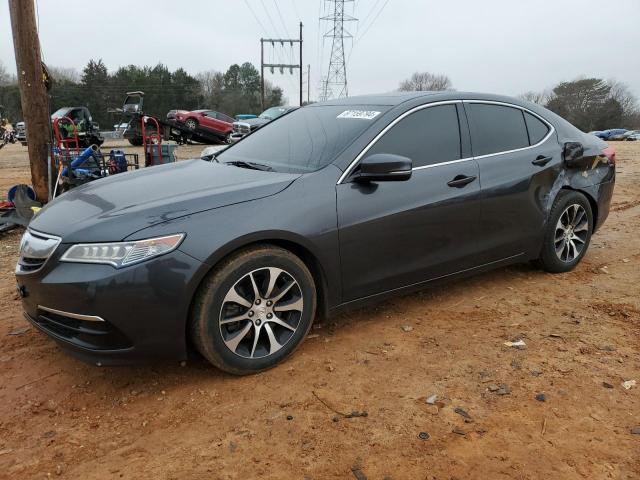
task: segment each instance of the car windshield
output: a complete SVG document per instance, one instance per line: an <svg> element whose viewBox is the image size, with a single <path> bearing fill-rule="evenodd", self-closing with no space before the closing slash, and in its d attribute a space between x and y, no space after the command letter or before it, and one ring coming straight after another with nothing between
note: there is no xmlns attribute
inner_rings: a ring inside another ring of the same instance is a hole
<svg viewBox="0 0 640 480"><path fill-rule="evenodd" d="M68 114L71 110L71 108L67 107L63 107L54 112L51 116L53 118L61 118L67 116Z"/></svg>
<svg viewBox="0 0 640 480"><path fill-rule="evenodd" d="M311 106L298 109L266 125L222 152L215 158L222 163L241 164L258 164L273 171L293 173L303 173L318 170L329 164L343 150L387 110L387 106Z"/></svg>
<svg viewBox="0 0 640 480"><path fill-rule="evenodd" d="M266 110L262 113L261 113L259 117L265 119L272 120L286 113L287 109L288 108L282 107L273 107Z"/></svg>

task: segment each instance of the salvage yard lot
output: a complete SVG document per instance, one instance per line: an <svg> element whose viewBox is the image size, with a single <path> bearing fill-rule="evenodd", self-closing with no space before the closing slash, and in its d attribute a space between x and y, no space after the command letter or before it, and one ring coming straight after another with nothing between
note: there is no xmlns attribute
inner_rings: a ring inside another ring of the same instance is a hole
<svg viewBox="0 0 640 480"><path fill-rule="evenodd" d="M147 367L99 368L71 359L23 319L13 275L21 232L15 231L0 238L0 456L0 478L101 478L218 479L277 478L459 479L466 478L519 479L635 479L640 477L640 434L631 433L640 424L640 142L611 143L618 150L618 178L609 220L594 237L588 254L574 272L553 276L526 265L503 269L337 316L315 325L309 338L291 359L267 373L238 378L223 374L194 356L184 365L158 365ZM10 144L0 152L0 192L29 179L26 148ZM202 146L178 148L180 159L198 156ZM514 348L504 343L523 339L526 347ZM626 390L621 383L635 379L639 384ZM368 413L348 419L351 411ZM425 400L436 393L435 406ZM545 401L535 399L543 392Z"/></svg>

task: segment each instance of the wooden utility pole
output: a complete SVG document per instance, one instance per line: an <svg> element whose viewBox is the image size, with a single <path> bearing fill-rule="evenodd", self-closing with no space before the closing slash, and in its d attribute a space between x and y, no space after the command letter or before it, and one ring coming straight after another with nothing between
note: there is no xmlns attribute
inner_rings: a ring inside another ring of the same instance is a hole
<svg viewBox="0 0 640 480"><path fill-rule="evenodd" d="M47 93L44 81L39 39L37 30L35 9L33 0L8 0L15 54L23 117L26 127L29 158L31 170L32 184L37 196L38 200L44 203L48 201L48 144L50 140L50 120Z"/></svg>
<svg viewBox="0 0 640 480"><path fill-rule="evenodd" d="M299 87L300 91L299 96L299 106L303 106L303 61L302 56L303 52L302 48L303 44L303 24L300 20L299 27L299 63L300 61L299 70L299 83L300 83Z"/></svg>
<svg viewBox="0 0 640 480"><path fill-rule="evenodd" d="M307 104L309 104L310 100L310 64L308 64L307 67Z"/></svg>
<svg viewBox="0 0 640 480"><path fill-rule="evenodd" d="M301 107L303 103L303 69L302 48L303 40L302 33L303 25L300 21L299 28L299 39L260 39L261 47L261 104L264 111L265 107L265 89L264 68L270 68L272 74L277 67L282 74L285 69L290 69L292 74L294 69L299 69L299 90L299 103ZM264 63L264 47L265 43L271 44L272 48L283 47L287 44L291 45L292 51L295 43L299 43L299 64L280 64Z"/></svg>
<svg viewBox="0 0 640 480"><path fill-rule="evenodd" d="M261 92L261 110L264 111L265 109L265 89L264 66L264 39L260 38L261 46L261 71L260 82L261 82L260 86Z"/></svg>

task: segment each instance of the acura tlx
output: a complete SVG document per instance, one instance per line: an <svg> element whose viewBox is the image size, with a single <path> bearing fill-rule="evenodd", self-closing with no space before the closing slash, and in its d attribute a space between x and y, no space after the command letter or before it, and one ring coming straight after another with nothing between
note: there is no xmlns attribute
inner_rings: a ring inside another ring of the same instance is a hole
<svg viewBox="0 0 640 480"><path fill-rule="evenodd" d="M287 113L206 160L196 159L104 178L65 193L46 206L32 221L22 240L15 274L27 319L75 356L101 365L184 358L192 346L218 368L237 374L257 372L278 364L299 347L316 317L493 268L533 260L547 272L565 272L575 268L587 252L591 236L606 220L615 182L615 152L600 139L584 133L555 114L535 104L507 97L459 92L414 92L340 99L314 104Z"/></svg>

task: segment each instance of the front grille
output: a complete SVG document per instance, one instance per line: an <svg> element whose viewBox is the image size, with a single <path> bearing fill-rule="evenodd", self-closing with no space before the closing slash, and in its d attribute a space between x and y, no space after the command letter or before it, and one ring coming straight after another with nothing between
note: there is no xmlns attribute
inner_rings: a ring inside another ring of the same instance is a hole
<svg viewBox="0 0 640 480"><path fill-rule="evenodd" d="M43 266L47 259L37 258L25 257L21 257L19 264L22 272L27 273L33 272L39 270Z"/></svg>
<svg viewBox="0 0 640 480"><path fill-rule="evenodd" d="M81 347L96 350L111 350L128 348L132 346L131 342L120 331L107 321L89 321L73 318L63 314L63 312L57 313L39 308L37 316L34 320L42 329L56 337L61 338Z"/></svg>
<svg viewBox="0 0 640 480"><path fill-rule="evenodd" d="M238 123L234 123L233 128L234 133L236 133L245 134L250 132L250 126L246 124Z"/></svg>

